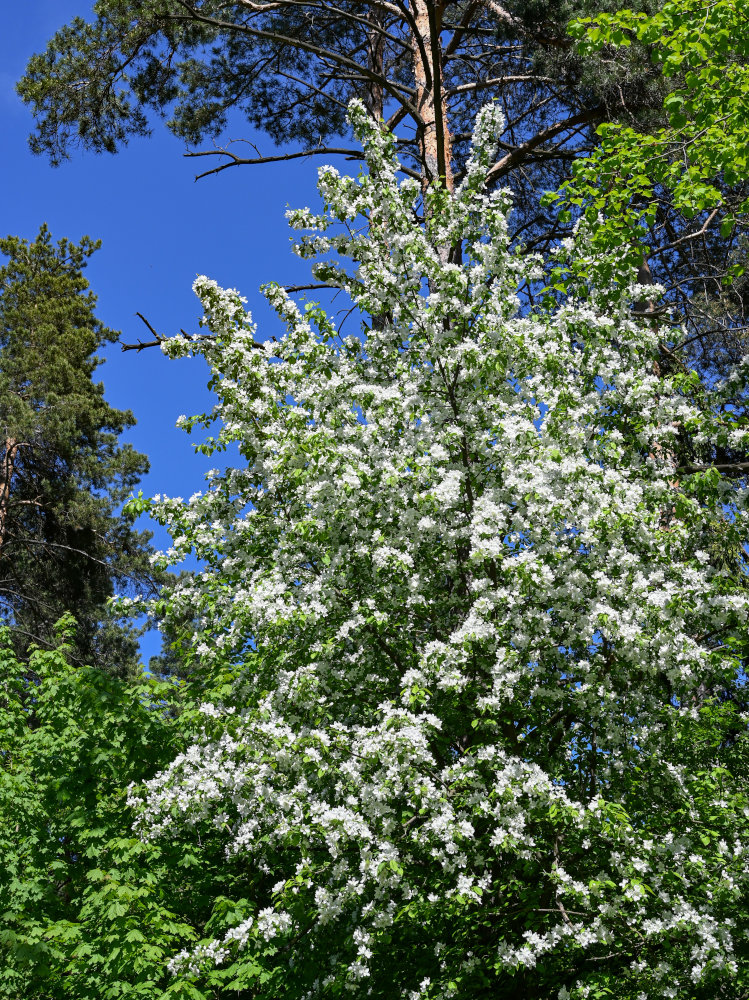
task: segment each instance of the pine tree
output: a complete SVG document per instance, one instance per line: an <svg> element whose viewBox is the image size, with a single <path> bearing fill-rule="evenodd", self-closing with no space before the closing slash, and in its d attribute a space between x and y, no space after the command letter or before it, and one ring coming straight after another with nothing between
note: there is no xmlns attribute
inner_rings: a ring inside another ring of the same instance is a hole
<svg viewBox="0 0 749 1000"><path fill-rule="evenodd" d="M575 157L588 154L596 144L595 125L612 118L660 114L660 76L637 45L630 58L611 67L597 54L581 60L565 28L570 17L590 12L588 5L522 1L506 6L493 0L474 2L348 0L302 3L291 0L226 3L220 0L139 0L133 3L99 0L90 23L78 17L56 33L45 51L33 57L18 90L38 121L30 148L58 163L77 147L114 153L132 136L151 132L150 113L169 116L168 128L192 146L219 136L232 114L264 133L282 150L277 154L241 156L236 147L206 149L208 173L234 165L340 152L362 159L345 118L349 99L362 98L373 116L398 131L402 166L425 182L444 175L448 189L463 175L474 117L487 100L499 101L507 121L507 132L491 172L491 182L513 185L522 238L548 239L556 232L554 216L538 209L538 193L561 183Z"/></svg>
<svg viewBox="0 0 749 1000"><path fill-rule="evenodd" d="M118 626L107 613L106 602L117 587L150 588L148 534L135 531L117 510L147 469L147 458L117 440L124 429L135 424L132 412L113 409L104 399L102 385L91 378L101 361L95 354L103 344L115 340L118 333L104 326L94 315L96 299L82 273L99 244L86 237L77 245L65 239L54 244L46 225L32 243L13 235L0 240L0 250L8 259L0 269L0 591L0 619L12 627L17 649L52 640L54 622L65 612L72 612L79 623L75 654L117 672L123 671L136 653L133 633Z"/></svg>
<svg viewBox="0 0 749 1000"><path fill-rule="evenodd" d="M236 166L335 153L361 158L345 120L346 103L355 96L365 101L370 113L398 133L401 167L427 184L442 175L449 190L463 177L474 115L490 99L499 103L508 125L489 175L490 185L510 185L514 196L513 237L531 251L550 249L569 234L572 221L539 204L540 194L560 188L575 162L584 162L599 146L598 126L608 122L622 123L644 138L668 125L669 112L657 37L626 37L627 46L579 46L570 33L570 21L620 9L609 1L551 3L546 0L355 0L299 2L295 0L137 0L98 0L90 22L77 17L53 36L44 52L34 56L18 89L38 122L30 147L59 163L77 147L114 153L133 135L149 134L153 115L168 118L168 128L193 147L214 139L209 149L193 149L206 175ZM724 332L720 350L733 357L744 354L744 340L735 332L737 313L744 314L746 293L727 297L722 280L745 252L740 232L725 239L716 220L683 212L668 189L660 186L653 204L658 211L643 240L652 256L649 274L667 287L668 301L689 324L690 354L715 353L711 326ZM280 150L265 149L247 156L246 146L216 144L231 116L268 135ZM657 12L661 4L638 0L630 5L638 16ZM713 38L702 49L709 61ZM735 192L726 191L727 201L736 203Z"/></svg>

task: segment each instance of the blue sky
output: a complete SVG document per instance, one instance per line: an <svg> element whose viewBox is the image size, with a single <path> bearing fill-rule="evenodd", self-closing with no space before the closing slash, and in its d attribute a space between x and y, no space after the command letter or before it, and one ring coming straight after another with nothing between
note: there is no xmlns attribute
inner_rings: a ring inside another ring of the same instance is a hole
<svg viewBox="0 0 749 1000"><path fill-rule="evenodd" d="M239 288L248 299L262 339L279 330L257 289L263 281L300 282L308 279L308 269L291 254L284 212L287 206L318 205L315 187L317 161L235 168L195 183L195 162L183 158L185 146L156 121L152 138L135 140L116 156L79 152L57 169L29 152L26 139L34 123L13 88L33 53L42 50L54 31L76 15L89 16L93 5L79 0L30 0L6 6L0 38L0 111L3 129L0 150L0 233L33 239L44 221L55 238L79 239L85 233L104 242L86 272L93 290L99 297L98 317L131 341L148 333L134 314L141 311L161 333L195 329L200 307L190 288L197 272L207 274L223 285ZM173 426L178 415L197 413L212 405L205 365L196 360L168 361L157 350L123 353L113 345L99 371L110 404L133 411L139 423L126 438L151 459L151 472L142 483L143 493L188 496L202 487L202 471L218 462L194 455L189 438ZM253 139L250 129L238 121L227 136ZM159 645L157 636L145 639L142 650L146 659ZM255 136L262 151L272 150L268 138ZM169 544L164 532L156 535L159 546Z"/></svg>

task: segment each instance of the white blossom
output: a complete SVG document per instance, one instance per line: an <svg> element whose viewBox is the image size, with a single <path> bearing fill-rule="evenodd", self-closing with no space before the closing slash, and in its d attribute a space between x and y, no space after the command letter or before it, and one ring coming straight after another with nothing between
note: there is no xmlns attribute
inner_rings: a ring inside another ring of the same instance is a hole
<svg viewBox="0 0 749 1000"><path fill-rule="evenodd" d="M130 796L143 838L187 836L207 821L228 852L276 890L253 901L253 917L172 959L173 972L189 974L242 952L265 969L293 970L289 996L449 997L470 995L481 974L505 986L521 967L529 977L554 961L568 981L554 994L562 1000L585 997L601 954L620 955L623 976L634 953L653 959L630 975L642 978L642 996L682 996L718 969L731 974L738 931L730 921L731 899L747 890L747 816L727 792L718 849L707 848L701 836L704 800L672 737L699 721L700 692L730 686L738 668L733 652L704 637L746 634L747 592L714 567L706 539L717 526L740 547L746 534L746 492L674 470L679 427L706 453L725 433L715 415L746 383L746 373L694 396L652 368L661 333L630 310L638 289L616 260L591 257L583 229L559 251L590 268L562 302L521 307L520 287L538 280L542 263L508 247L508 193L484 191L483 180L502 126L495 108L479 115L475 148L458 192L428 191L425 224L413 216L419 186L399 181L392 140L355 104L350 119L366 150L368 170L355 180L326 167L319 173L325 212L291 211L301 257L314 259L318 279L345 289L368 324L366 337L341 337L320 308L302 309L276 284L265 289L287 332L265 352L254 349L255 327L238 294L202 277L195 282L214 341L167 343L167 354L202 353L213 367L220 422L213 450L238 443L245 464L211 473L206 490L187 501L157 497L152 511L172 529L174 559L195 555L205 567L177 581L167 593L166 622L195 622L192 649L206 682L235 675L234 694L201 705L205 726L188 750ZM401 939L416 943L394 979L388 964ZM463 263L446 263L441 248L459 245ZM661 946L667 938L679 945L673 961ZM670 810L690 819L670 829Z"/></svg>

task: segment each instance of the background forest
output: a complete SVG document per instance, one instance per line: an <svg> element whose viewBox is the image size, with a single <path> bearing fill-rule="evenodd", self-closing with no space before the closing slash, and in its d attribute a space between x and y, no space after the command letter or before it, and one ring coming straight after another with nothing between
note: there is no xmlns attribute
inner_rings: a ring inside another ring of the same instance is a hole
<svg viewBox="0 0 749 1000"><path fill-rule="evenodd" d="M0 240L0 733L0 996L29 998L398 996L416 998L749 998L746 518L748 507L746 230L749 201L749 7L741 0L634 5L421 0L97 0L11 14L5 38L5 238Z"/></svg>

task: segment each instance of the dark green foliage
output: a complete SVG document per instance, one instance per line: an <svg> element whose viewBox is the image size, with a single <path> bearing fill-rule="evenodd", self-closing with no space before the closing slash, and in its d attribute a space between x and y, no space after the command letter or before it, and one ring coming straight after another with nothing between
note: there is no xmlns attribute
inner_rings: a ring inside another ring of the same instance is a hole
<svg viewBox="0 0 749 1000"><path fill-rule="evenodd" d="M30 148L58 163L79 146L98 152L116 152L130 136L149 134L154 115L164 116L171 131L192 146L220 135L232 114L269 136L278 147L311 149L321 153L350 143L344 110L353 96L365 99L376 114L401 123L399 150L403 161L419 174L426 169L419 143L421 103L415 93L414 57L420 45L429 44L429 37L417 37L406 4L381 6L376 1L302 4L289 0L248 4L218 0L98 0L90 22L77 18L51 38L46 51L33 57L17 89L38 123ZM462 170L476 113L489 100L500 100L508 124L501 157L510 156L494 177L516 187L524 235L545 235L554 218L538 211L538 195L546 188L555 188L567 176L571 160L595 147L594 126L605 119L659 114L662 98L659 73L638 50L614 65L595 54L583 60L565 31L568 18L591 13L591 4L578 0L560 5L543 0L520 0L509 5L460 2L436 3L442 38L437 71L445 101L455 169ZM198 161L206 170L230 161L228 157ZM238 145L231 152L245 158L251 151ZM605 0L595 10L618 8ZM427 92L434 93L435 78L426 82Z"/></svg>
<svg viewBox="0 0 749 1000"><path fill-rule="evenodd" d="M665 80L657 35L621 31L616 16L622 6L609 0L437 2L431 5L439 38L435 54L423 22L418 32L412 15L427 2L378 4L377 0L301 3L291 0L135 0L98 0L89 21L78 18L57 32L43 52L33 57L17 89L37 120L30 148L58 163L78 147L115 153L132 135L146 135L159 117L190 146L222 136L228 123L244 123L268 135L281 152L238 144L208 149L196 162L204 173L309 151L323 155L343 151L360 158L345 123L345 107L352 97L360 97L398 133L401 162L416 175L431 176L423 140L427 109L444 101L445 152L460 179L477 110L490 99L499 103L506 118L506 130L490 182L512 187L516 206L512 219L516 238L530 250L545 252L570 231L572 219L539 202L544 192L559 190L575 163L585 164L605 139L596 130L606 122L629 128L636 149L669 126L672 110L663 103L671 87L687 84L677 66L671 79ZM693 356L707 369L713 355L743 356L746 341L740 330L747 308L746 290L729 292L723 282L739 254L741 233L723 234L713 221L702 231L708 213L685 215L674 191L645 177L653 212L648 231L652 276L666 287L679 320L688 321ZM602 16L617 28L581 50L567 30L570 20ZM612 199L637 171L626 168L610 187L597 178L596 200ZM630 18L657 18L662 4L637 0ZM430 56L431 71L421 88L414 63L420 48ZM739 150L725 148L718 170Z"/></svg>
<svg viewBox="0 0 749 1000"><path fill-rule="evenodd" d="M0 269L0 620L13 627L17 650L25 649L30 642L50 642L53 624L65 611L72 611L80 623L75 649L79 659L95 659L105 670L122 671L135 660L135 636L117 625L107 613L106 602L117 587L151 587L148 534L136 532L117 510L147 468L147 458L117 440L124 429L135 423L131 412L112 409L104 399L102 385L91 380L100 360L94 355L101 345L117 337L94 316L95 299L82 272L98 244L85 237L78 246L64 239L55 245L44 226L33 243L17 237L0 239L0 251L8 260Z"/></svg>

